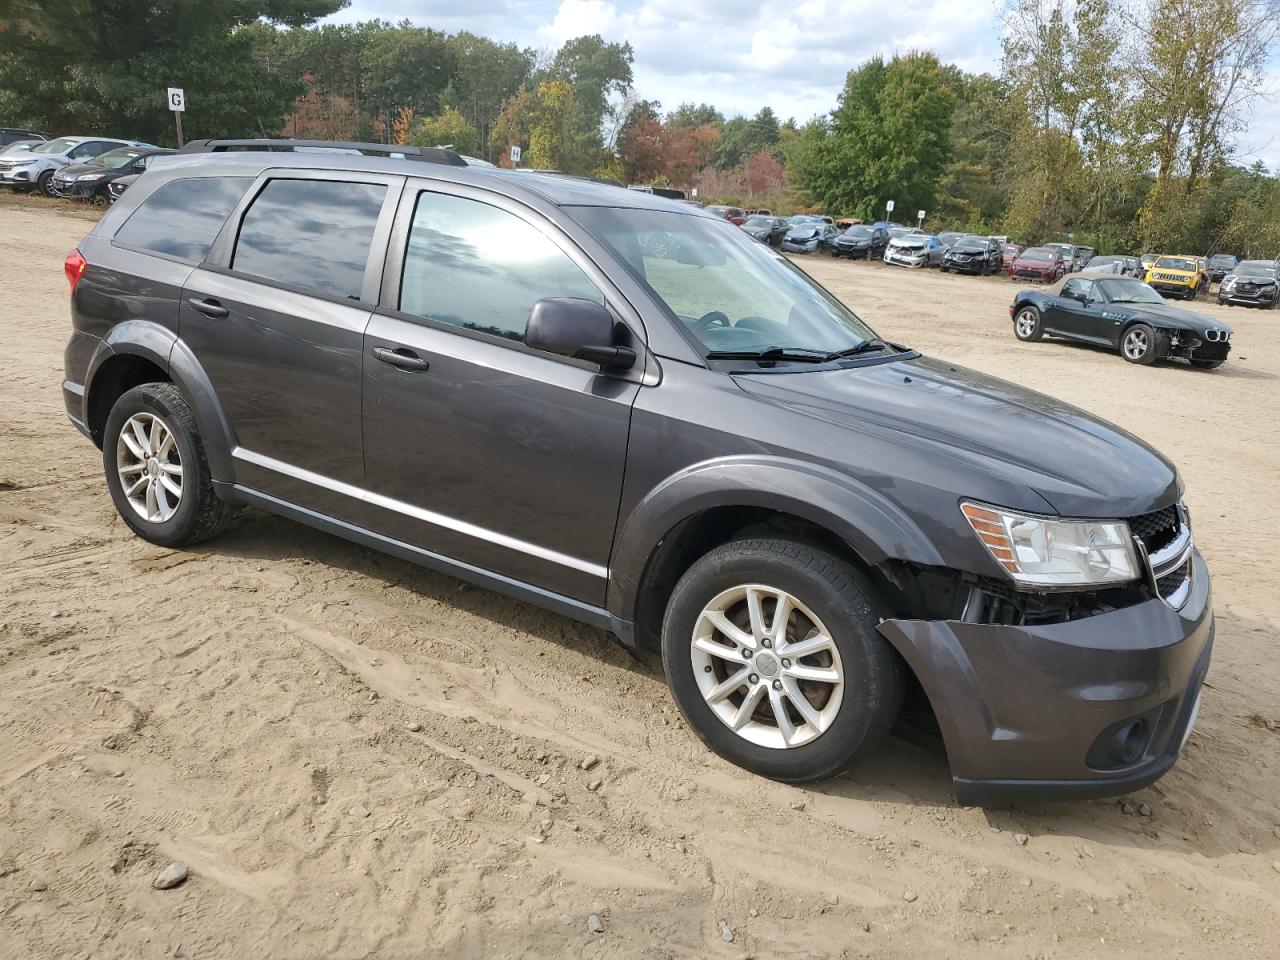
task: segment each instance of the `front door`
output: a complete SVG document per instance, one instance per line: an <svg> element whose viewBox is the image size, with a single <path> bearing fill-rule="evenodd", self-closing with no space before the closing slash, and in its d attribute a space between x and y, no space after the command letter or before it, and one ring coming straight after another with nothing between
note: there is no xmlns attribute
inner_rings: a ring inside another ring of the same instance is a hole
<svg viewBox="0 0 1280 960"><path fill-rule="evenodd" d="M637 380L603 373L596 366L532 351L522 341L533 303L546 297L575 297L609 303L594 267L554 226L504 198L460 185L437 185L405 197L397 220L383 298L364 339L364 446L370 502L380 510L367 521L382 533L456 560L592 604L604 605L608 565L621 492L631 408L639 387ZM394 272L396 258L403 258L402 274Z"/></svg>
<svg viewBox="0 0 1280 960"><path fill-rule="evenodd" d="M364 480L360 418L363 337L378 294L383 252L402 178L363 178L350 174L315 176L318 172L280 170L260 178L223 231L211 257L186 281L179 319L181 336L201 362L234 436L233 456L236 482L287 501L341 517L352 515L352 494Z"/></svg>
<svg viewBox="0 0 1280 960"><path fill-rule="evenodd" d="M1072 278L1065 282L1059 295L1055 299L1045 323L1046 329L1079 339L1098 339L1098 310L1089 304L1089 299L1092 294L1093 282L1085 279Z"/></svg>

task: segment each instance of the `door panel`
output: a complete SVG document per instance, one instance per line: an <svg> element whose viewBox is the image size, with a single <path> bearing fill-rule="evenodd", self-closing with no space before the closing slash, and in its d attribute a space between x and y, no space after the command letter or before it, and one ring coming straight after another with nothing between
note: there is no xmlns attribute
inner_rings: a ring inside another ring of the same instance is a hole
<svg viewBox="0 0 1280 960"><path fill-rule="evenodd" d="M372 311L365 305L340 303L201 268L191 275L184 291L179 320L180 334L202 363L240 447L258 456L236 458L236 481L303 505L322 510L336 502L319 487L285 471L306 470L349 485L363 483L360 417L360 381L364 331ZM224 317L209 317L192 306L191 300L217 304L228 312ZM274 470L263 466L263 457L278 465Z"/></svg>

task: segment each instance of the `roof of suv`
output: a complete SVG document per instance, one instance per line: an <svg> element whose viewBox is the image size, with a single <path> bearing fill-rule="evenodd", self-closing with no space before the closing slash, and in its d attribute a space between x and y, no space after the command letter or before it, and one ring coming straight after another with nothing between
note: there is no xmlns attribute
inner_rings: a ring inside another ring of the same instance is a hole
<svg viewBox="0 0 1280 960"><path fill-rule="evenodd" d="M237 150L224 152L167 154L150 169L167 172L181 170L200 171L203 175L255 176L264 170L278 168L363 172L431 179L487 187L508 194L529 193L557 206L604 206L656 210L709 217L701 208L655 195L568 176L491 167L461 166L387 157L352 154Z"/></svg>

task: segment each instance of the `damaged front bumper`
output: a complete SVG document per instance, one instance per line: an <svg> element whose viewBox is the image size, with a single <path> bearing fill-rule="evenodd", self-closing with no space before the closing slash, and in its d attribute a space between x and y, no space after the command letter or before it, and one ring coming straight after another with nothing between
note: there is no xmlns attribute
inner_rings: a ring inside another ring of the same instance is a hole
<svg viewBox="0 0 1280 960"><path fill-rule="evenodd" d="M879 629L911 666L931 703L943 735L958 802L969 805L995 805L1031 801L1103 797L1129 792L1157 780L1175 764L1195 717L1201 684L1209 666L1214 632L1209 575L1199 552L1193 551L1189 593L1178 610L1158 598L1081 619L1046 625L1009 626L957 621L886 620Z"/></svg>

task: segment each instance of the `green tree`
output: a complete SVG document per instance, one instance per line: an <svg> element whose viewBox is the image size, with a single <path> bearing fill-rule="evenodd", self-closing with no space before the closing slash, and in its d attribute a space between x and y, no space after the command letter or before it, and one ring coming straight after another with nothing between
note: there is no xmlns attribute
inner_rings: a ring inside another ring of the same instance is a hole
<svg viewBox="0 0 1280 960"><path fill-rule="evenodd" d="M464 154L473 154L478 151L479 139L477 131L457 109L447 105L441 113L435 116L417 119L412 126L406 143L422 146L451 146L458 152Z"/></svg>
<svg viewBox="0 0 1280 960"><path fill-rule="evenodd" d="M629 43L606 43L600 35L587 35L568 40L557 52L547 72L547 78L567 84L571 92L572 108L570 120L571 144L562 157L562 169L575 173L589 173L603 161L602 151L606 146L601 127L609 120L615 128L621 119L612 98L621 98L632 85L633 51Z"/></svg>
<svg viewBox="0 0 1280 960"><path fill-rule="evenodd" d="M301 26L341 9L346 0L205 0L197 5L177 0L80 0L66 5L33 0L0 0L0 90L4 90L11 118L56 131L75 130L97 131L162 143L173 143L173 120L165 102L165 87L183 87L188 99L183 129L189 137L274 134L293 99L302 91L297 78L272 73L257 59L249 26L261 20L288 26Z"/></svg>
<svg viewBox="0 0 1280 960"><path fill-rule="evenodd" d="M489 144L491 128L503 105L529 78L533 58L531 52L519 49L515 44L500 43L463 31L449 39L456 71L452 81L442 97L446 104L456 107L476 131L481 144Z"/></svg>
<svg viewBox="0 0 1280 960"><path fill-rule="evenodd" d="M725 119L721 112L709 104L682 103L667 116L666 125L672 127L683 127L694 128L712 124L718 128L724 125Z"/></svg>
<svg viewBox="0 0 1280 960"><path fill-rule="evenodd" d="M382 25L382 29L372 31L362 51L361 68L367 102L385 134L389 133L399 111L406 108L417 114L433 114L440 108L442 96L454 73L455 65L454 52L443 33L412 26L407 20L394 26Z"/></svg>

